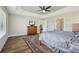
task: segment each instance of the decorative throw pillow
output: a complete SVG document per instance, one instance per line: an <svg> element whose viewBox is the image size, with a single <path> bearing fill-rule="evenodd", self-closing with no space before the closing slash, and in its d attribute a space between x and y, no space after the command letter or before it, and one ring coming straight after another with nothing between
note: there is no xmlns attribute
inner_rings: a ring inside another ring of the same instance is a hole
<svg viewBox="0 0 79 59"><path fill-rule="evenodd" d="M76 38L77 37L78 39L79 35L79 32L74 32Z"/></svg>

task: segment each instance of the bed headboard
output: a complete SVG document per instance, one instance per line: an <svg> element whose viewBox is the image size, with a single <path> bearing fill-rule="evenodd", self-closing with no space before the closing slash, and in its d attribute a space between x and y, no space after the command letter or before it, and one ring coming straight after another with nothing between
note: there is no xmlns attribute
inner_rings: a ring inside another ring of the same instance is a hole
<svg viewBox="0 0 79 59"><path fill-rule="evenodd" d="M72 24L72 31L75 32L79 32L79 23L76 23Z"/></svg>

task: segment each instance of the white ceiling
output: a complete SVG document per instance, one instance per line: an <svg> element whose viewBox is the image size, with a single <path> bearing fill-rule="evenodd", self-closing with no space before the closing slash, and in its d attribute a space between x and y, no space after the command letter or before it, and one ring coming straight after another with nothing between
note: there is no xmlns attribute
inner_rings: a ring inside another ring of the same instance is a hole
<svg viewBox="0 0 79 59"><path fill-rule="evenodd" d="M23 14L27 13L31 14L32 16L32 14L39 15L46 15L52 13L53 13L61 9L65 8L65 6L53 6L47 10L51 10L51 12L42 13L42 11L38 11L38 10L42 10L37 6L7 6L7 9L9 13L15 13L13 14L21 13L19 14L23 13L21 14L25 13Z"/></svg>
<svg viewBox="0 0 79 59"><path fill-rule="evenodd" d="M36 17L45 18L50 16L54 16L59 14L62 13L60 14L73 12L75 11L79 11L79 6L67 6L69 7L65 6L53 6L50 8L51 12L44 14L43 14L39 11L37 11L41 9L37 6L7 6L8 13L19 15L24 16L31 16Z"/></svg>
<svg viewBox="0 0 79 59"><path fill-rule="evenodd" d="M24 6L20 7L25 11L28 11L34 13L42 15L40 14L44 15L42 14L48 14L52 12L54 12L65 7L66 6L53 6L47 10L51 10L51 12L48 12L42 13L42 11L38 11L38 10L42 10L37 6ZM46 5L46 7L47 7L47 6Z"/></svg>

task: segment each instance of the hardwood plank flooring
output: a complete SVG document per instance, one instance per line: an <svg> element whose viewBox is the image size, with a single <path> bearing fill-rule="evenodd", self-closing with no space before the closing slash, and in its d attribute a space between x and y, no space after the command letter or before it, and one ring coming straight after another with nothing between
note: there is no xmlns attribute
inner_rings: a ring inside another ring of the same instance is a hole
<svg viewBox="0 0 79 59"><path fill-rule="evenodd" d="M25 34L24 36L12 37L8 38L8 39L5 45L4 46L3 50L0 52L5 53L31 53L32 52L30 48L28 46L24 41L24 40L21 39L27 36Z"/></svg>
<svg viewBox="0 0 79 59"><path fill-rule="evenodd" d="M40 54L42 49L42 52L48 53L53 52L49 50L51 49L48 49L45 45L41 44L41 46L37 46L38 43L35 42L39 39L39 35L31 35L29 36L23 35L21 36L9 37L7 41L4 46L4 47L1 52L2 53L33 53L32 49L31 49L27 43L22 39L25 38L28 40L30 40L29 44L30 42L34 43L30 45L34 47L31 47L34 49L36 45L36 47L35 51L37 48L41 49L37 52L34 53L38 53L39 52Z"/></svg>

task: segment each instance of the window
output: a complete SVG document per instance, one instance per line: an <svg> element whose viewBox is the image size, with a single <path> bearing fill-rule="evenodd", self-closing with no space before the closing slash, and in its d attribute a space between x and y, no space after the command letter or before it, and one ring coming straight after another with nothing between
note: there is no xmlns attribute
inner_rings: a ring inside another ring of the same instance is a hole
<svg viewBox="0 0 79 59"><path fill-rule="evenodd" d="M3 16L4 15L0 14L0 31L4 30L3 29Z"/></svg>
<svg viewBox="0 0 79 59"><path fill-rule="evenodd" d="M0 8L0 31L1 35L3 33L5 33L6 27L6 22L5 15L4 11Z"/></svg>

